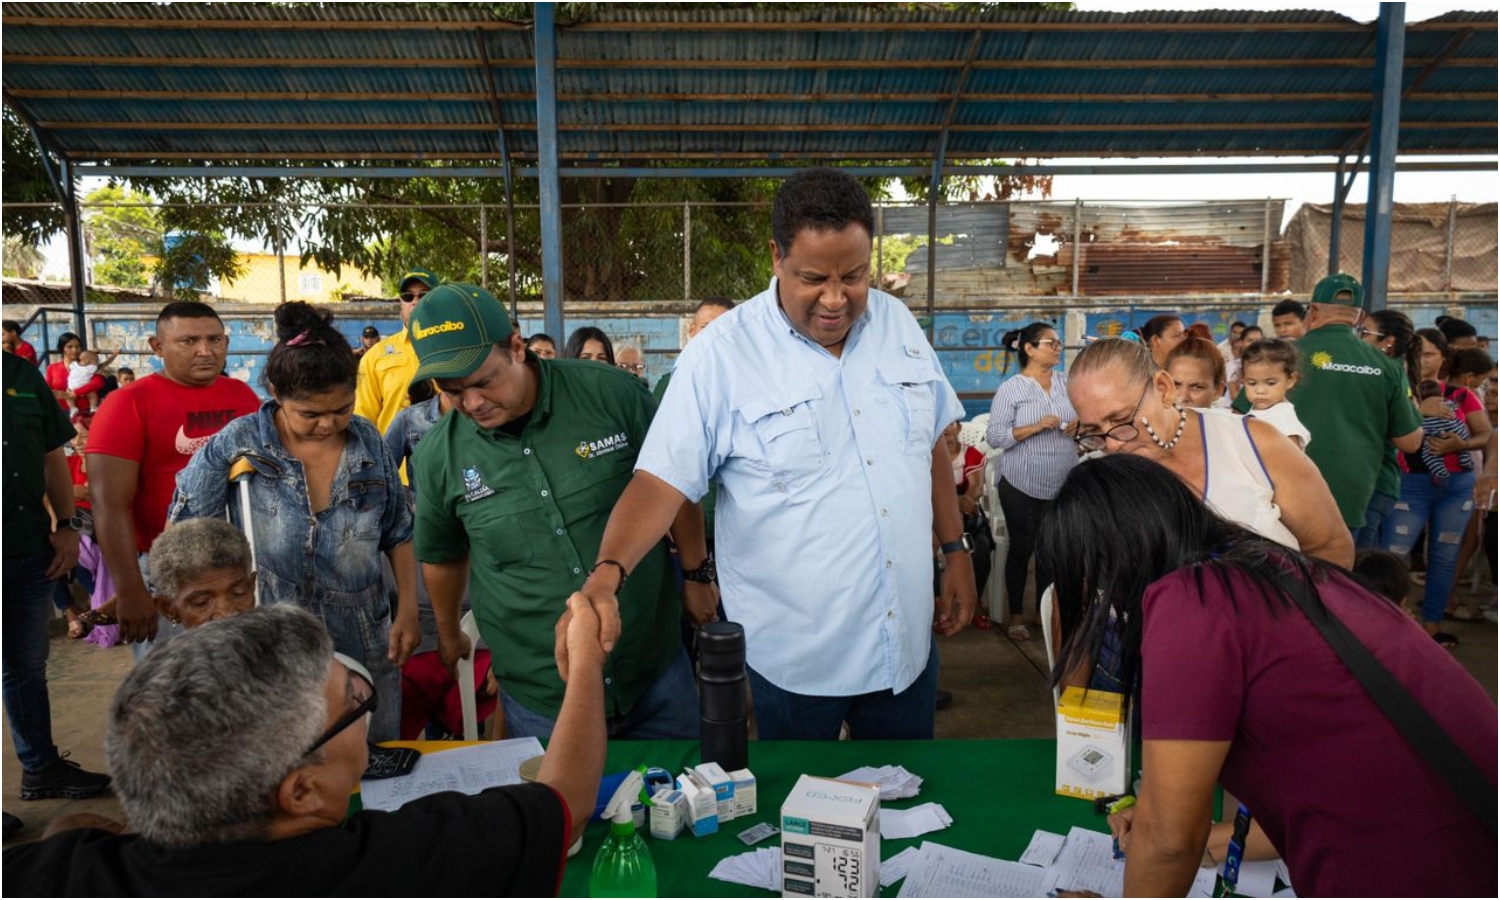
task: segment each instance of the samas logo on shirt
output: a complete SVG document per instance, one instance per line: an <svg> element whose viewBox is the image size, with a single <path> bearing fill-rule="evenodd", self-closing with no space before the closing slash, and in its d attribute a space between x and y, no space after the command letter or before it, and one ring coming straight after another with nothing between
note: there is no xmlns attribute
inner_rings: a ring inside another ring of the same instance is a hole
<svg viewBox="0 0 1500 900"><path fill-rule="evenodd" d="M473 502L494 494L494 489L486 485L477 466L470 466L464 468L462 473L465 493L463 498L465 502Z"/></svg>
<svg viewBox="0 0 1500 900"><path fill-rule="evenodd" d="M622 449L628 449L630 445L628 436L624 431L604 438L591 441L586 440L580 441L574 452L582 459L597 458Z"/></svg>

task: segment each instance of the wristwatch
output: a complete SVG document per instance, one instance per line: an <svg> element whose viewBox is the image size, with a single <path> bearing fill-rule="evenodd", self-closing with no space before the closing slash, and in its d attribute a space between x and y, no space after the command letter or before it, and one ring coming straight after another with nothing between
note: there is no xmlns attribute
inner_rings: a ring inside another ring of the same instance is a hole
<svg viewBox="0 0 1500 900"><path fill-rule="evenodd" d="M715 582L717 577L716 567L712 556L706 558L698 568L690 570L684 570L683 575L685 580L697 583L710 584Z"/></svg>
<svg viewBox="0 0 1500 900"><path fill-rule="evenodd" d="M60 526L66 527L76 533L80 533L84 531L85 527L85 521L82 516L75 513L71 518L60 522Z"/></svg>
<svg viewBox="0 0 1500 900"><path fill-rule="evenodd" d="M972 553L974 549L974 545L971 536L966 532L961 534L960 538L953 541L941 544L939 550L944 556L962 552Z"/></svg>

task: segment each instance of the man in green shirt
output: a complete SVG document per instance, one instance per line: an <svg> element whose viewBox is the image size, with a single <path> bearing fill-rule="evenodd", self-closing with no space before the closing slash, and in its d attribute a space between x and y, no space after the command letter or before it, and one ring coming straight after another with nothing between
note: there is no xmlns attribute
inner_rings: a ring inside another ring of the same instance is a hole
<svg viewBox="0 0 1500 900"><path fill-rule="evenodd" d="M61 757L52 737L46 673L55 583L70 574L78 558L82 520L75 514L72 479L63 449L75 432L35 365L13 353L0 354L3 365L3 436L5 464L3 530L3 620L0 625L4 709L21 769L21 800L57 798L81 799L95 795L109 786L110 777L82 770L77 763ZM7 814L4 827L7 838L20 822Z"/></svg>
<svg viewBox="0 0 1500 900"><path fill-rule="evenodd" d="M408 328L420 364L414 380L434 379L454 408L423 437L412 458L417 499L415 544L437 621L440 655L448 665L471 651L459 627L459 603L465 584L502 690L508 736L549 736L562 701L564 685L556 669L554 627L565 610L563 599L579 588L593 568L619 566L604 560L593 566L611 510L632 476L635 460L656 409L645 383L617 368L570 360L541 360L527 350L498 300L476 285L448 284L429 292L414 309ZM604 668L605 704L610 736L637 739L691 739L698 734L695 680L677 634L680 609L663 541L621 587L620 606L627 628ZM696 505L684 505L672 531L686 565L700 571L707 562L701 515ZM693 582L685 604L700 622L711 618L718 601L712 584Z"/></svg>
<svg viewBox="0 0 1500 900"><path fill-rule="evenodd" d="M1421 419L1409 397L1408 382L1398 363L1360 339L1354 331L1364 316L1362 286L1352 276L1340 273L1324 278L1315 286L1306 316L1307 333L1296 343L1301 357L1301 379L1289 395L1299 417L1313 435L1306 452L1323 475L1347 525L1355 534L1363 527L1368 506L1380 472L1387 442L1404 452L1416 452L1422 441Z"/></svg>

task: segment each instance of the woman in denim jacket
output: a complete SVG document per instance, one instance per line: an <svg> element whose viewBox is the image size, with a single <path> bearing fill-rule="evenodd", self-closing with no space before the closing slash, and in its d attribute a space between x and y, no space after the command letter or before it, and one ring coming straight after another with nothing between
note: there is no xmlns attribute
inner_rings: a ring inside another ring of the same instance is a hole
<svg viewBox="0 0 1500 900"><path fill-rule="evenodd" d="M321 618L337 650L362 662L372 673L380 700L369 731L372 742L397 738L401 690L399 669L420 640L416 605L412 515L393 460L373 424L352 414L358 363L344 337L331 325L332 315L300 302L289 302L274 311L279 340L266 362L265 381L271 397L255 414L236 419L211 438L179 475L169 521L226 515L244 530L229 480L232 464L243 457L255 471L249 478L258 598L260 604L295 603ZM380 554L388 556L397 581L397 613L394 625L382 574Z"/></svg>

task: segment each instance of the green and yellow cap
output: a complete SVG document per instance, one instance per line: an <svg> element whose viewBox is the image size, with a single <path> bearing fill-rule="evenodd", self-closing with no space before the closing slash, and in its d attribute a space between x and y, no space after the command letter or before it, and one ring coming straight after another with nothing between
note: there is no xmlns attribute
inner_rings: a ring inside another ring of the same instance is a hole
<svg viewBox="0 0 1500 900"><path fill-rule="evenodd" d="M448 283L435 288L422 297L412 312L408 326L409 337L420 364L413 380L464 378L473 373L487 357L493 344L505 343L513 332L509 317L499 300L482 287L461 283Z"/></svg>
<svg viewBox="0 0 1500 900"><path fill-rule="evenodd" d="M1325 277L1316 284L1311 295L1310 302L1316 304L1349 306L1358 308L1363 306L1364 294L1361 284L1353 276L1340 272Z"/></svg>
<svg viewBox="0 0 1500 900"><path fill-rule="evenodd" d="M430 290L437 288L441 282L440 278L433 272L424 268L412 268L403 274L398 286L398 290L404 290L411 281L420 281Z"/></svg>

